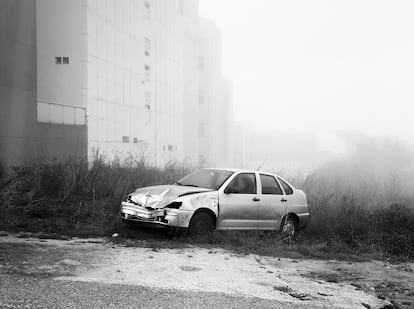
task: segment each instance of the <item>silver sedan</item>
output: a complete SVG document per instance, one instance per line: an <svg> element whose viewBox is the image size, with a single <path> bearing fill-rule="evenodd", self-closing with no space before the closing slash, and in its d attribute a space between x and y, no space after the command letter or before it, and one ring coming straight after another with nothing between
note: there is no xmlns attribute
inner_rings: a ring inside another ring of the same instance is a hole
<svg viewBox="0 0 414 309"><path fill-rule="evenodd" d="M297 233L298 229L305 227L309 219L309 211L305 193L301 190L294 187L284 179L276 175L259 171L232 169L205 168L195 171L172 185L164 185L140 188L127 196L126 200L122 202L120 211L122 220L128 224L132 223L162 227L186 228L192 234L205 234L210 232L214 229L221 230L280 230L292 235Z"/></svg>

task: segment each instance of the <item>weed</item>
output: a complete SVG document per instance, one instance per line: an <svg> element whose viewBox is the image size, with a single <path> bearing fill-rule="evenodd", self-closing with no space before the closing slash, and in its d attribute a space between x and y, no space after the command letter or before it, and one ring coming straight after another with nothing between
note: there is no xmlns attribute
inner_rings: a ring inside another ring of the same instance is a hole
<svg viewBox="0 0 414 309"><path fill-rule="evenodd" d="M354 161L329 163L305 177L295 181L307 194L311 218L307 228L296 241L286 244L282 240L275 232L216 232L206 237L194 239L181 235L168 236L176 245L190 243L221 246L245 253L254 253L270 255L328 257L343 254L353 255L374 252L382 252L387 255L409 258L414 258L414 202L403 191L395 189L393 195L383 189L393 187L399 177L373 176L372 171L358 166ZM161 169L150 165L143 159L130 157L122 162L118 159L108 163L101 157L96 157L92 164L85 161L49 162L35 162L16 168L0 162L0 229L23 230L38 232L58 233L73 236L96 236L109 235L124 228L118 213L121 200L136 188L146 186L172 183L191 171L193 167L175 162L171 162Z"/></svg>

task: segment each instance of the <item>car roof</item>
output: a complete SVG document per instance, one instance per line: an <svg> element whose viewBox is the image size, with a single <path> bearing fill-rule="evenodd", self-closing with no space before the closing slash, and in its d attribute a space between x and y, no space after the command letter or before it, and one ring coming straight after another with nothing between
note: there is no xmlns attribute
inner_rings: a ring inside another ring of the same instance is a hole
<svg viewBox="0 0 414 309"><path fill-rule="evenodd" d="M233 172L244 172L255 173L257 172L261 174L268 175L272 175L282 179L283 181L287 183L293 188L295 188L292 184L282 177L274 173L262 171L248 169L232 168L213 167L208 167L206 168L202 168L204 169L219 170Z"/></svg>
<svg viewBox="0 0 414 309"><path fill-rule="evenodd" d="M253 173L257 172L265 174L277 175L274 173L267 172L263 171L260 171L248 169L233 168L213 167L209 167L207 168L203 168L206 169L221 170L225 171L236 172L249 172Z"/></svg>

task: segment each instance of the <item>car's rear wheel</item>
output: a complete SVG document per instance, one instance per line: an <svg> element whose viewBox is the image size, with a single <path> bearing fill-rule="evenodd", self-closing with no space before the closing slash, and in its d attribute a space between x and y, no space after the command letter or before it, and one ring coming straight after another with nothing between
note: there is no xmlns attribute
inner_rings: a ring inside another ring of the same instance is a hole
<svg viewBox="0 0 414 309"><path fill-rule="evenodd" d="M294 216L290 215L287 215L283 220L280 228L280 232L284 235L289 237L293 237L297 235L298 231L298 224L297 220Z"/></svg>
<svg viewBox="0 0 414 309"><path fill-rule="evenodd" d="M188 231L190 235L204 235L208 234L212 232L214 228L213 221L210 215L204 212L199 212L194 215L191 220L189 226Z"/></svg>

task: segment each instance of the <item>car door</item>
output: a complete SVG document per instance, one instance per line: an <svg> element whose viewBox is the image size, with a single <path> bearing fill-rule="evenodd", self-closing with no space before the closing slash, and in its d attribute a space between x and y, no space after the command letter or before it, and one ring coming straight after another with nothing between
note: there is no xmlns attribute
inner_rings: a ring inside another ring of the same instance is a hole
<svg viewBox="0 0 414 309"><path fill-rule="evenodd" d="M241 172L243 173L236 174L230 182L223 189L219 191L219 204L218 229L253 229L257 228L259 212L259 204L260 200L257 193L257 181L255 173L247 172Z"/></svg>
<svg viewBox="0 0 414 309"><path fill-rule="evenodd" d="M265 174L260 174L259 180L260 180L261 195L260 196L259 219L259 229L279 229L281 220L286 211L287 204L287 200L284 194L280 185L274 176Z"/></svg>
<svg viewBox="0 0 414 309"><path fill-rule="evenodd" d="M288 201L285 203L289 204L286 206L290 209L291 209L294 203L292 203L292 199L294 192L293 188L289 185L286 181L279 177L277 177L278 181L282 187L285 195L285 199Z"/></svg>

